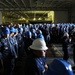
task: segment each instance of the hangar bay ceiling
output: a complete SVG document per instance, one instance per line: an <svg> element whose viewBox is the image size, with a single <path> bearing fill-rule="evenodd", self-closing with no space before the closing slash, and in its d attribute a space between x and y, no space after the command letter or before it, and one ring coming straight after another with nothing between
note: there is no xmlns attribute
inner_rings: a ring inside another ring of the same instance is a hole
<svg viewBox="0 0 75 75"><path fill-rule="evenodd" d="M67 10L65 11L70 10L74 7L75 7L75 0L0 0L0 11L2 12L3 18L4 20L5 17L9 19L20 19L18 20L22 19L20 20L24 19L23 20L31 18L30 19L34 18L32 19L35 20L35 17L40 20L41 20L41 18L42 16L42 19L46 19L48 16L51 10L52 11L65 10ZM50 19L52 19L51 17Z"/></svg>
<svg viewBox="0 0 75 75"><path fill-rule="evenodd" d="M30 11L35 10L46 10L44 11L49 10L47 11L52 10L67 10L75 6L75 0L0 0L0 10L23 10L27 11L26 10L28 11L32 10Z"/></svg>

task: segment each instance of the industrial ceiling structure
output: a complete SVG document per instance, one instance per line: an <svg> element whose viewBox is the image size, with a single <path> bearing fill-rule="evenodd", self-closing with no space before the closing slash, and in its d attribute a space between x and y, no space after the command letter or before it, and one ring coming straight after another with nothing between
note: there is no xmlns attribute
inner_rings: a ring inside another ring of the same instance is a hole
<svg viewBox="0 0 75 75"><path fill-rule="evenodd" d="M41 16L42 17L47 17L47 15L49 12L50 11L60 11L58 10L62 11L61 10L65 11L70 10L74 7L75 7L75 0L0 0L0 11L2 11L3 16L10 18L12 18L10 17L18 19L19 17L32 18L36 16L37 17Z"/></svg>
<svg viewBox="0 0 75 75"><path fill-rule="evenodd" d="M30 11L35 10L46 10L44 11L49 10L47 11L52 10L67 10L73 7L75 7L75 0L0 0L0 10L23 10L28 11L32 10Z"/></svg>

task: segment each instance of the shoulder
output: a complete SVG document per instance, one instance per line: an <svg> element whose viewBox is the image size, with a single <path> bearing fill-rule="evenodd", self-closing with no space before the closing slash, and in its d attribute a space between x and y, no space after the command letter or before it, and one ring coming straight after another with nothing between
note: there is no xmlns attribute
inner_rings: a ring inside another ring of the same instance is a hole
<svg viewBox="0 0 75 75"><path fill-rule="evenodd" d="M0 43L5 43L5 39L3 37L1 40L0 38Z"/></svg>

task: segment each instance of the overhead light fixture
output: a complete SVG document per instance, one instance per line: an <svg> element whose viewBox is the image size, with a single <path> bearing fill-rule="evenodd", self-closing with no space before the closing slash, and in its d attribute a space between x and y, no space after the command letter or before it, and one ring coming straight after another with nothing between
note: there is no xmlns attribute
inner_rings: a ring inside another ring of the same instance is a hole
<svg viewBox="0 0 75 75"><path fill-rule="evenodd" d="M34 22L36 19L37 18L33 18Z"/></svg>
<svg viewBox="0 0 75 75"><path fill-rule="evenodd" d="M17 20L27 20L23 17L22 17Z"/></svg>
<svg viewBox="0 0 75 75"><path fill-rule="evenodd" d="M42 20L42 18L38 18L38 20Z"/></svg>

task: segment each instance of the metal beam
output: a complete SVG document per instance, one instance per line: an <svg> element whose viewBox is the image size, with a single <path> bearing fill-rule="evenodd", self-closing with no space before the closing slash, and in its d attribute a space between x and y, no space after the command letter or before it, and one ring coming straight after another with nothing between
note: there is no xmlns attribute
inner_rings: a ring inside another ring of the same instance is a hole
<svg viewBox="0 0 75 75"><path fill-rule="evenodd" d="M7 7L10 7L4 3L5 2L0 1L0 3Z"/></svg>
<svg viewBox="0 0 75 75"><path fill-rule="evenodd" d="M46 2L49 2L45 0L43 4L44 8L45 6Z"/></svg>
<svg viewBox="0 0 75 75"><path fill-rule="evenodd" d="M25 15L28 19L30 17L25 13L23 13L19 11L17 14L19 14L19 15L24 17Z"/></svg>
<svg viewBox="0 0 75 75"><path fill-rule="evenodd" d="M34 13L34 18L36 18L36 13Z"/></svg>
<svg viewBox="0 0 75 75"><path fill-rule="evenodd" d="M31 4L32 6L31 1L31 0L29 0L30 2L30 6L31 10L32 8Z"/></svg>
<svg viewBox="0 0 75 75"><path fill-rule="evenodd" d="M26 14L24 14L27 16L28 19L30 17Z"/></svg>
<svg viewBox="0 0 75 75"><path fill-rule="evenodd" d="M57 6L59 7L64 6L66 4L71 3L68 1L64 1L66 2L62 2L62 3Z"/></svg>
<svg viewBox="0 0 75 75"><path fill-rule="evenodd" d="M5 1L13 7L16 7L14 6L13 5L13 4L7 0Z"/></svg>
<svg viewBox="0 0 75 75"><path fill-rule="evenodd" d="M53 4L54 0L51 0L47 6L50 5L51 6Z"/></svg>
<svg viewBox="0 0 75 75"><path fill-rule="evenodd" d="M21 0L25 8L26 8L26 3L25 5L24 0Z"/></svg>
<svg viewBox="0 0 75 75"><path fill-rule="evenodd" d="M18 7L20 7L16 0L13 1L17 4Z"/></svg>
<svg viewBox="0 0 75 75"><path fill-rule="evenodd" d="M19 13L23 14L24 15L28 18L30 17L25 13L19 11Z"/></svg>
<svg viewBox="0 0 75 75"><path fill-rule="evenodd" d="M31 8L25 8L27 9L23 8L0 8L0 11L6 10L4 11L15 11L13 10L18 11L36 11L34 10L39 11L52 11L50 10L55 11L62 10L63 11L72 10L70 9L67 7L68 8L62 7L64 8L58 7L60 8L52 7L47 8L49 7L44 7L42 10L42 7L36 9L34 6L31 10Z"/></svg>

